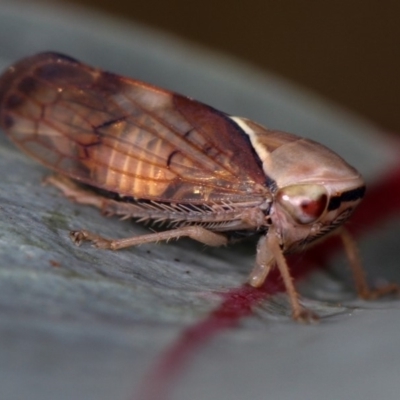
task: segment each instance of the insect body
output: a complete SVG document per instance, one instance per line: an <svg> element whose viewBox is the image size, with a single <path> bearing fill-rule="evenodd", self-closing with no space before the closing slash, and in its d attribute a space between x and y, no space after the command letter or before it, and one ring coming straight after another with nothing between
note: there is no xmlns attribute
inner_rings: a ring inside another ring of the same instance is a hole
<svg viewBox="0 0 400 400"><path fill-rule="evenodd" d="M110 240L84 230L70 233L76 244L87 239L99 247L117 249L139 244L187 236L211 246L227 245L231 237L252 234L260 234L255 265L248 282L255 287L262 285L272 267L278 266L289 294L295 319L308 320L312 315L300 306L283 254L300 249L343 224L363 197L365 189L364 182L359 173L336 154L316 142L283 132L270 130L244 118L233 117L189 98L137 81L92 68L66 56L54 53L42 53L22 60L5 71L0 80L0 112L1 124L13 142L31 156L61 174L48 180L70 197L81 203L95 205L105 213L143 221L168 222L170 230L131 238ZM356 254L350 238L343 234L349 252ZM361 290L368 290L362 283Z"/></svg>

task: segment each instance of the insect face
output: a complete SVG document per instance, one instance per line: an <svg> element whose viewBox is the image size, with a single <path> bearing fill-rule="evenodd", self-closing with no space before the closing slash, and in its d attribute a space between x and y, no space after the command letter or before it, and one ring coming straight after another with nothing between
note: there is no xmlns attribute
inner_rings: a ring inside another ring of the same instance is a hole
<svg viewBox="0 0 400 400"><path fill-rule="evenodd" d="M278 232L280 233L284 251L294 251L298 247L303 246L334 230L345 222L362 199L365 189L360 180L356 180L349 190L340 193L330 194L324 185L306 184L292 185L279 189L276 195L274 204L271 210L271 219Z"/></svg>

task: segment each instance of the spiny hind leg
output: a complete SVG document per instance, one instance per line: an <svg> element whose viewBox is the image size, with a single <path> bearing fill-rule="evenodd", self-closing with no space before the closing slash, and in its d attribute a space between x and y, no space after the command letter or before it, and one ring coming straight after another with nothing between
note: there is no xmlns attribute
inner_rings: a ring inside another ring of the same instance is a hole
<svg viewBox="0 0 400 400"><path fill-rule="evenodd" d="M119 239L109 239L85 230L73 231L70 234L71 239L76 245L80 245L84 241L91 241L95 247L105 249L118 250L120 249L143 244L162 241L168 241L172 239L178 239L182 237L189 237L192 239L209 246L219 246L226 245L228 241L227 237L223 234L212 232L200 226L186 226L166 231Z"/></svg>
<svg viewBox="0 0 400 400"><path fill-rule="evenodd" d="M78 245L85 241L89 241L99 248L116 250L124 248L152 242L166 241L183 237L189 237L197 241L210 246L219 246L226 245L228 241L227 237L222 234L213 232L196 225L183 227L161 232L120 239L113 239L105 238L96 234L86 230L74 231L70 232L70 236L73 242ZM44 181L44 183L51 184L61 191L66 197L78 203L97 207L106 215L116 215L130 216L129 204L119 203L113 200L105 198L89 190L83 188L69 178L61 175L50 175Z"/></svg>
<svg viewBox="0 0 400 400"><path fill-rule="evenodd" d="M364 269L363 269L357 245L350 233L346 229L342 227L337 232L342 241L353 275L358 296L363 299L369 300L370 299L375 299L390 293L399 293L400 291L399 285L395 284L388 284L378 288L370 288L367 282Z"/></svg>

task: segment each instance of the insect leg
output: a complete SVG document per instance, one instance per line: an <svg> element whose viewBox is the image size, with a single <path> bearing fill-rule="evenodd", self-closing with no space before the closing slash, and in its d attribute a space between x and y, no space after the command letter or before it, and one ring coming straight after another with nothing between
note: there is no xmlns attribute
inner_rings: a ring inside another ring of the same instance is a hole
<svg viewBox="0 0 400 400"><path fill-rule="evenodd" d="M106 216L121 215L123 219L130 216L131 211L129 207L126 207L126 204L113 201L84 188L79 185L71 179L62 175L51 175L46 177L43 181L44 184L51 184L59 190L70 200L80 204L94 206L100 209L102 214Z"/></svg>
<svg viewBox="0 0 400 400"><path fill-rule="evenodd" d="M288 265L281 249L279 239L272 226L266 235L260 239L258 246L258 252L256 262L257 266L253 271L249 281L252 285L252 275L258 271L262 271L261 266L259 263L269 259L270 260L268 264L264 270L265 277L271 267L276 264L282 277L292 308L292 316L294 320L307 323L318 320L318 316L310 310L303 307L299 302L299 297L294 285L292 277L291 277Z"/></svg>
<svg viewBox="0 0 400 400"><path fill-rule="evenodd" d="M376 289L371 289L368 284L366 278L364 269L363 269L359 254L357 245L350 233L343 227L337 231L337 233L341 239L354 276L355 284L358 296L363 299L375 299L389 293L399 292L400 287L396 284L388 284Z"/></svg>
<svg viewBox="0 0 400 400"><path fill-rule="evenodd" d="M120 239L108 239L85 230L71 232L70 236L75 244L79 245L84 241L91 241L96 247L106 249L116 250L124 248L153 242L166 241L173 239L178 239L182 237L189 237L204 244L211 246L217 246L226 245L228 241L227 237L223 234L212 232L202 227L193 225L182 227L171 230L132 237Z"/></svg>
<svg viewBox="0 0 400 400"><path fill-rule="evenodd" d="M228 240L225 235L213 232L199 226L194 225L174 229L172 230L129 238L121 239L110 239L104 238L96 234L85 230L77 231L73 231L69 234L74 243L78 245L85 241L91 241L96 247L115 250L127 247L148 243L162 241L167 241L173 239L178 239L185 236L210 246L219 246L228 244ZM59 189L65 196L74 201L83 204L95 206L101 209L103 213L110 214L116 213L119 214L118 210L114 210L115 207L111 207L114 202L83 188L80 187L69 178L59 175L51 175L45 179L45 183L51 184Z"/></svg>
<svg viewBox="0 0 400 400"><path fill-rule="evenodd" d="M70 179L64 176L60 175L51 175L46 177L43 181L44 184L50 184L54 186L62 192L65 196L71 200L81 204L91 205L99 208L103 210L104 208L104 198L88 190L83 189Z"/></svg>

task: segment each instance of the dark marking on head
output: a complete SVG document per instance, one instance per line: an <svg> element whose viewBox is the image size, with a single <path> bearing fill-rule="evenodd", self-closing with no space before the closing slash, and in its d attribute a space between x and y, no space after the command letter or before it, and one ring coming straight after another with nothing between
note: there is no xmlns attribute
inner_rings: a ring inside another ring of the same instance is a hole
<svg viewBox="0 0 400 400"><path fill-rule="evenodd" d="M327 210L331 211L335 210L339 208L342 202L347 202L356 201L363 198L365 194L366 188L365 186L361 186L361 187L351 190L344 192L340 195L331 197L330 201L329 202Z"/></svg>
<svg viewBox="0 0 400 400"><path fill-rule="evenodd" d="M355 201L364 197L366 189L366 187L364 186L362 186L356 189L344 192L341 196L342 201L347 202L351 201Z"/></svg>
<svg viewBox="0 0 400 400"><path fill-rule="evenodd" d="M330 211L331 211L335 210L339 208L341 204L341 201L340 196L335 196L330 199L327 210Z"/></svg>

